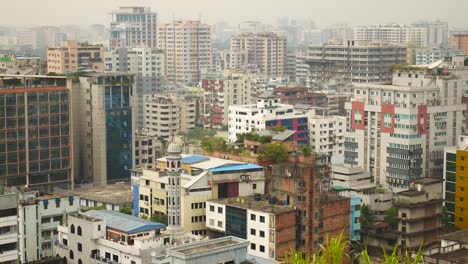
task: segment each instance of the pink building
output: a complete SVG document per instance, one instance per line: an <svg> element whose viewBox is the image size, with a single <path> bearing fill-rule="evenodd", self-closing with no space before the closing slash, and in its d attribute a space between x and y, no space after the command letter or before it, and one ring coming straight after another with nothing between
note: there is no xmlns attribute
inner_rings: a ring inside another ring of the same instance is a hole
<svg viewBox="0 0 468 264"><path fill-rule="evenodd" d="M53 72L63 74L72 74L80 71L89 70L97 72L104 72L104 49L102 45L91 45L87 43L81 43L77 41L62 41L59 47L49 47L47 53L47 67L48 73Z"/></svg>

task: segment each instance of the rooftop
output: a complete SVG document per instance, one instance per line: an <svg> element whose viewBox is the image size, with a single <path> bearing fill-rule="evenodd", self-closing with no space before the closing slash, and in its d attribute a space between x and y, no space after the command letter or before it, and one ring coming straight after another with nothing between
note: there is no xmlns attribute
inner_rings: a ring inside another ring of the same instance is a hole
<svg viewBox="0 0 468 264"><path fill-rule="evenodd" d="M243 246L247 247L249 242L246 240L235 237L229 236L227 237L218 238L216 239L204 240L178 246L173 247L167 250L169 252L173 252L185 255L194 254L199 254L203 252L206 252L210 250L221 249L225 248L227 250L232 250L232 246L236 245Z"/></svg>
<svg viewBox="0 0 468 264"><path fill-rule="evenodd" d="M66 191L63 193L70 195L75 195L80 196L80 198L108 203L118 204L131 203L133 202L133 194L131 189L131 185L126 183L116 183L118 184L113 184L96 187L88 187L71 190Z"/></svg>
<svg viewBox="0 0 468 264"><path fill-rule="evenodd" d="M182 163L189 164L193 164L198 163L203 161L207 161L211 158L205 156L199 155L189 155L191 156L187 156L183 158L182 159Z"/></svg>
<svg viewBox="0 0 468 264"><path fill-rule="evenodd" d="M468 230L460 230L458 231L442 235L439 237L442 239L453 241L462 242L460 243L468 244Z"/></svg>
<svg viewBox="0 0 468 264"><path fill-rule="evenodd" d="M433 258L444 261L446 261L442 263L468 263L468 249L462 249L456 250L449 253L441 253L435 254L430 256L430 258Z"/></svg>
<svg viewBox="0 0 468 264"><path fill-rule="evenodd" d="M418 196L423 195L426 193L422 191L410 190L405 190L407 191L403 191L396 193L399 195L411 197L415 197Z"/></svg>
<svg viewBox="0 0 468 264"><path fill-rule="evenodd" d="M444 181L445 180L441 179L427 177L425 178L418 179L413 181L413 183L420 184L426 184L424 185L430 184L434 184L439 183Z"/></svg>
<svg viewBox="0 0 468 264"><path fill-rule="evenodd" d="M269 204L267 200L256 201L253 196L248 196L246 197L238 197L228 198L217 200L211 200L212 202L220 204L227 205L234 207L253 210L256 211L275 214L280 214L292 211L295 209L291 206L285 205Z"/></svg>
<svg viewBox="0 0 468 264"><path fill-rule="evenodd" d="M211 172L224 172L242 170L259 169L263 169L263 167L255 164L247 163L248 164L243 164L227 165L214 168L210 169Z"/></svg>
<svg viewBox="0 0 468 264"><path fill-rule="evenodd" d="M105 210L92 210L90 211L84 212L81 214L97 219L106 220L106 225L111 228L119 230L125 232L129 234L136 233L158 229L162 229L166 227L165 225L160 223L154 222L118 212Z"/></svg>

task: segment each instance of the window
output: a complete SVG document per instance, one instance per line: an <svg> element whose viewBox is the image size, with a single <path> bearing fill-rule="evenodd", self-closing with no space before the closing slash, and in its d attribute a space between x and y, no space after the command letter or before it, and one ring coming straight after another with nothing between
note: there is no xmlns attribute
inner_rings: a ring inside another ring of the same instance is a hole
<svg viewBox="0 0 468 264"><path fill-rule="evenodd" d="M74 254L72 250L70 250L69 253L69 257L70 259L74 259Z"/></svg>
<svg viewBox="0 0 468 264"><path fill-rule="evenodd" d="M214 219L209 219L209 225L214 226Z"/></svg>
<svg viewBox="0 0 468 264"><path fill-rule="evenodd" d="M79 225L77 229L77 233L80 237L82 234L82 230L80 226Z"/></svg>
<svg viewBox="0 0 468 264"><path fill-rule="evenodd" d="M78 243L77 246L78 251L81 252L82 252L82 244L80 243Z"/></svg>
<svg viewBox="0 0 468 264"><path fill-rule="evenodd" d="M265 232L263 231L259 231L259 233L260 237L264 238L265 236Z"/></svg>
<svg viewBox="0 0 468 264"><path fill-rule="evenodd" d="M256 234L256 230L255 229L251 229L250 232L250 234L255 236Z"/></svg>
<svg viewBox="0 0 468 264"><path fill-rule="evenodd" d="M256 244L252 243L251 244L250 246L251 250L256 250Z"/></svg>
<svg viewBox="0 0 468 264"><path fill-rule="evenodd" d="M406 218L407 217L406 213L402 213L402 218Z"/></svg>
<svg viewBox="0 0 468 264"><path fill-rule="evenodd" d="M265 217L264 216L260 216L260 221L261 223L265 223Z"/></svg>
<svg viewBox="0 0 468 264"><path fill-rule="evenodd" d="M256 221L256 215L255 214L251 214L250 217L250 218L252 221Z"/></svg>
<svg viewBox="0 0 468 264"><path fill-rule="evenodd" d="M223 222L222 221L218 221L218 227L222 228L223 226Z"/></svg>
<svg viewBox="0 0 468 264"><path fill-rule="evenodd" d="M260 246L260 252L265 252L265 246L261 245Z"/></svg>
<svg viewBox="0 0 468 264"><path fill-rule="evenodd" d="M102 226L98 225L98 231L101 231L101 227Z"/></svg>
<svg viewBox="0 0 468 264"><path fill-rule="evenodd" d="M218 207L218 213L222 213L221 214L223 213L223 208L222 207Z"/></svg>
<svg viewBox="0 0 468 264"><path fill-rule="evenodd" d="M46 200L43 201L44 210L47 210L48 208L48 201Z"/></svg>
<svg viewBox="0 0 468 264"><path fill-rule="evenodd" d="M72 224L70 228L70 232L73 234L75 234L75 226Z"/></svg>
<svg viewBox="0 0 468 264"><path fill-rule="evenodd" d="M257 184L253 184L253 189L256 190L257 188Z"/></svg>
<svg viewBox="0 0 468 264"><path fill-rule="evenodd" d="M213 212L216 210L213 208L216 208L212 205L210 205L210 211Z"/></svg>
<svg viewBox="0 0 468 264"><path fill-rule="evenodd" d="M78 261L78 264L82 264L82 260L80 258Z"/></svg>

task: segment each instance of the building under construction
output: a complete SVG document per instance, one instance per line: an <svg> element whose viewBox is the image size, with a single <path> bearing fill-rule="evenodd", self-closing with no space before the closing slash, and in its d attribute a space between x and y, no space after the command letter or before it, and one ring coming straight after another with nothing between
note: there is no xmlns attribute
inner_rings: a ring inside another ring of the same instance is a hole
<svg viewBox="0 0 468 264"><path fill-rule="evenodd" d="M271 199L278 200L283 203L294 206L296 210L296 248L301 249L309 253L313 253L317 251L320 244L323 244L327 237L334 237L343 232L345 236L349 236L350 212L350 199L330 193L328 189L330 169L327 163L326 156L313 156L306 162L288 162L272 165L271 177L272 185Z"/></svg>

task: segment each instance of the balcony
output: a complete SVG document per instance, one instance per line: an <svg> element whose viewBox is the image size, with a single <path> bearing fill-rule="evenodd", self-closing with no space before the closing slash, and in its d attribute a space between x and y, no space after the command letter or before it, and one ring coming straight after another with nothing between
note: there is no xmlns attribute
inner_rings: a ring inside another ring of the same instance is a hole
<svg viewBox="0 0 468 264"><path fill-rule="evenodd" d="M9 261L13 261L18 259L18 251L17 249L13 249L15 250L3 251L4 252L0 254L0 263L8 262Z"/></svg>
<svg viewBox="0 0 468 264"><path fill-rule="evenodd" d="M16 242L18 238L17 233L16 231L13 231L11 232L0 234L0 243L1 245L6 244L12 243Z"/></svg>
<svg viewBox="0 0 468 264"><path fill-rule="evenodd" d="M121 262L114 261L110 259L100 256L96 254L94 254L90 255L91 258L99 261L103 263L112 264L121 264Z"/></svg>

